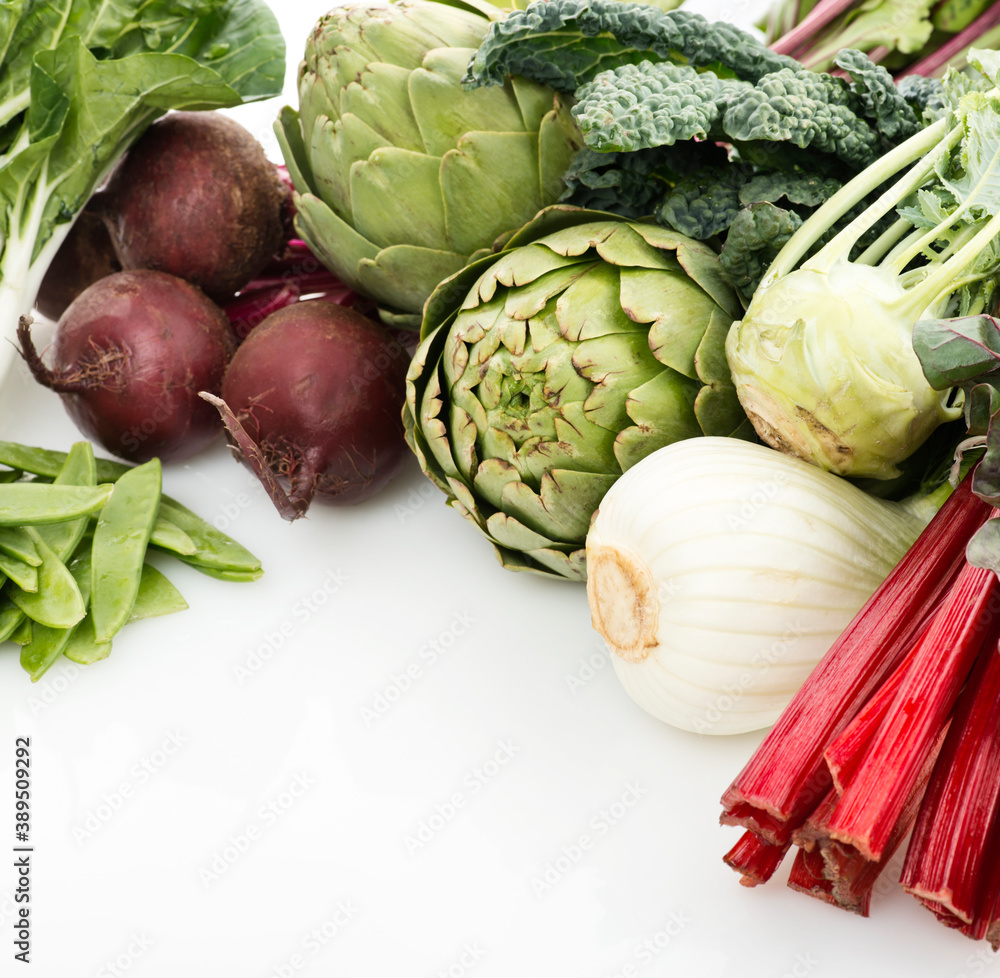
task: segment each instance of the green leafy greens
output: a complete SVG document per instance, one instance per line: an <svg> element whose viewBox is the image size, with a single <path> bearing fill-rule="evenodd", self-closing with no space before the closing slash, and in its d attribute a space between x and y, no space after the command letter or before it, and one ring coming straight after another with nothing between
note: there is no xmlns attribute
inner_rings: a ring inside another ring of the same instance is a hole
<svg viewBox="0 0 1000 978"><path fill-rule="evenodd" d="M0 322L12 335L20 315L31 311L42 277L80 210L127 148L156 117L171 109L213 109L280 94L283 85L285 49L275 17L263 0L4 0L0 6ZM10 368L14 347L4 342L2 369Z"/></svg>
<svg viewBox="0 0 1000 978"><path fill-rule="evenodd" d="M747 299L776 251L759 232L778 225L790 234L826 196L926 124L928 112L939 112L941 83L910 84L912 95L896 87L889 73L856 50L842 50L835 60L844 77L807 71L795 59L773 53L753 37L726 23L713 23L685 9L670 11L614 0L551 0L533 3L492 24L464 79L470 87L498 83L507 74L521 74L575 95L574 115L588 147L567 174L566 203L607 209L628 216L653 215L660 223L702 240L727 236L722 261ZM699 160L699 166L683 165L683 156ZM728 155L715 144L730 146Z"/></svg>

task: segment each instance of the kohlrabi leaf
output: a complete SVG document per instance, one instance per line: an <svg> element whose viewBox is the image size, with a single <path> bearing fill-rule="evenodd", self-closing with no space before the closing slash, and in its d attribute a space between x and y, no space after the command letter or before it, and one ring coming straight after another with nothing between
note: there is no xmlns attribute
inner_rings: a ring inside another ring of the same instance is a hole
<svg viewBox="0 0 1000 978"><path fill-rule="evenodd" d="M993 571L1000 575L1000 518L994 518L987 521L975 534L966 547L966 559L974 566ZM1000 499L1000 491L996 495Z"/></svg>
<svg viewBox="0 0 1000 978"><path fill-rule="evenodd" d="M982 315L955 319L918 321L913 329L913 346L929 383L936 389L943 390L960 385L1000 370L1000 323L991 316Z"/></svg>
<svg viewBox="0 0 1000 978"><path fill-rule="evenodd" d="M973 47L968 50L966 58L968 63L979 71L995 86L1000 86L1000 52L996 51Z"/></svg>
<svg viewBox="0 0 1000 978"><path fill-rule="evenodd" d="M978 218L994 216L1000 212L1000 93L995 89L986 93L973 92L965 96L958 107L957 116L964 129L958 160L959 168L946 173L939 171L941 181L961 203L969 203L971 215Z"/></svg>
<svg viewBox="0 0 1000 978"><path fill-rule="evenodd" d="M718 67L733 76L753 82L771 71L798 65L793 59L772 53L756 38L725 22L710 23L703 16L684 10L663 11L655 7L616 0L538 0L521 11L512 11L506 18L492 23L466 74L465 82L473 87L501 83L506 76L518 74L548 84L564 92L571 92L604 70L645 60L685 63L697 68Z"/></svg>

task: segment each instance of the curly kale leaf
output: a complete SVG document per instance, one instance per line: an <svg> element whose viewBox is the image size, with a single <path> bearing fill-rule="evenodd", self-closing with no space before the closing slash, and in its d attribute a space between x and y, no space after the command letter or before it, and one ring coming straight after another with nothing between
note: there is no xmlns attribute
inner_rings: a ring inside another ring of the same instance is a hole
<svg viewBox="0 0 1000 978"><path fill-rule="evenodd" d="M783 69L769 74L755 84L671 64L646 62L605 71L577 91L577 103L572 110L588 146L599 151L629 151L698 138L741 144L750 142L783 143L837 157L854 169L860 169L877 159L881 146L880 134L868 121L851 110L854 95L843 80L809 71Z"/></svg>
<svg viewBox="0 0 1000 978"><path fill-rule="evenodd" d="M843 182L835 178L801 173L763 173L755 175L741 186L739 197L740 203L745 205L757 202L776 203L784 198L789 204L813 208L817 207L843 186Z"/></svg>
<svg viewBox="0 0 1000 978"><path fill-rule="evenodd" d="M807 148L836 156L859 171L880 156L881 142L878 131L864 118L852 110L846 84L839 79L804 69L794 70L784 69L762 78L753 88L745 88L729 99L722 125L729 138L740 142L758 140L789 143L803 149Z"/></svg>
<svg viewBox="0 0 1000 978"><path fill-rule="evenodd" d="M727 170L698 173L680 182L666 194L655 213L657 222L690 237L702 240L727 231L741 209L740 193L744 185L753 176L747 167L731 166Z"/></svg>
<svg viewBox="0 0 1000 978"><path fill-rule="evenodd" d="M631 151L695 139L724 138L725 133L716 125L727 105L727 95L747 84L734 79L719 79L713 72L699 72L688 66L644 62L603 72L577 91L577 102L572 111L588 146L599 151Z"/></svg>
<svg viewBox="0 0 1000 978"><path fill-rule="evenodd" d="M851 88L856 98L862 114L873 122L879 133L892 145L913 135L920 130L921 125L912 107L898 90L889 72L883 67L874 63L860 50L846 49L839 52L835 59L835 64L848 73L852 81Z"/></svg>
<svg viewBox="0 0 1000 978"><path fill-rule="evenodd" d="M567 189L559 200L582 208L609 211L632 219L651 215L666 191L697 170L724 172L729 168L726 151L715 143L704 141L683 144L679 146L662 146L631 153L597 152L585 147L575 155L563 177Z"/></svg>
<svg viewBox="0 0 1000 978"><path fill-rule="evenodd" d="M897 84L897 91L911 106L919 117L922 125L927 127L950 110L945 99L943 83L940 78L933 78L917 75L906 75Z"/></svg>
<svg viewBox="0 0 1000 978"><path fill-rule="evenodd" d="M711 23L700 15L684 10L665 11L656 7L613 0L537 0L522 10L513 10L505 18L492 23L463 80L470 88L502 83L505 76L515 74L548 84L562 92L572 92L604 70L641 61L682 63L697 67L720 67L728 74L752 82L780 68L798 66L794 59L775 54L753 36L725 22Z"/></svg>
<svg viewBox="0 0 1000 978"><path fill-rule="evenodd" d="M751 204L739 211L731 225L720 255L721 264L740 294L748 301L750 296L782 247L803 222L801 217L794 211L780 208L771 203L761 202Z"/></svg>

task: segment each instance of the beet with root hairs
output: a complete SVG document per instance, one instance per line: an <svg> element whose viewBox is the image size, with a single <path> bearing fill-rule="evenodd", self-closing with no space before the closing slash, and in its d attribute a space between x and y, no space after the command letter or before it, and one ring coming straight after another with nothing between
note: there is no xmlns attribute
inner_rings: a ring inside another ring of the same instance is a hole
<svg viewBox="0 0 1000 978"><path fill-rule="evenodd" d="M211 297L220 301L232 296L260 271L285 240L285 218L290 189L253 135L233 119L214 112L171 112L149 127L114 172L107 185L105 217L123 268L149 268L173 274L199 286Z"/></svg>
<svg viewBox="0 0 1000 978"><path fill-rule="evenodd" d="M315 495L336 503L357 503L384 487L406 453L401 416L409 354L383 327L354 310L321 298L294 303L268 316L240 345L225 374L221 397L206 397L218 408L235 444L235 452L260 478L282 516L291 520L303 515Z"/></svg>
<svg viewBox="0 0 1000 978"><path fill-rule="evenodd" d="M188 457L206 446L222 429L216 412L198 396L201 390L220 391L225 369L236 345L226 315L194 285L165 273L147 270L127 270L103 278L86 289L68 308L58 321L51 349L53 367L45 366L30 337L30 320L23 317L17 331L22 354L37 381L61 394L65 409L83 433L114 454L136 463L158 457L163 461Z"/></svg>

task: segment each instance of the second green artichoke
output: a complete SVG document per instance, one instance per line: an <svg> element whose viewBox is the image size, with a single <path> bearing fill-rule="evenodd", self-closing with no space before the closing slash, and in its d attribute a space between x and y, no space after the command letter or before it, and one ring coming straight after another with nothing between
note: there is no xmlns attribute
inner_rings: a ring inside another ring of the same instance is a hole
<svg viewBox="0 0 1000 978"><path fill-rule="evenodd" d="M585 540L591 517L608 489L625 470L656 449L681 439L703 435L754 437L731 382L724 349L728 329L743 311L714 254L707 246L655 225L625 220L608 214L560 206L549 208L511 238L502 252L478 260L440 285L427 303L420 343L409 372L404 420L407 438L427 475L494 545L504 566L585 581Z"/></svg>

